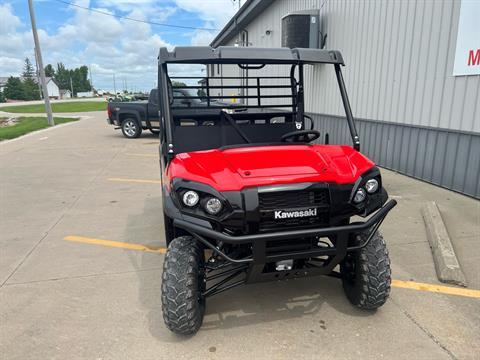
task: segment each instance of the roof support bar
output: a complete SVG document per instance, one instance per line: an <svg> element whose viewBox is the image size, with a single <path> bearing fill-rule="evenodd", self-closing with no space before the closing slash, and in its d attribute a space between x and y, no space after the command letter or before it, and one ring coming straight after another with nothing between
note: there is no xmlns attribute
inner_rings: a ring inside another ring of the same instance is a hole
<svg viewBox="0 0 480 360"><path fill-rule="evenodd" d="M298 67L299 76L298 89L297 97L296 101L297 111L297 124L301 124L301 128L296 127L298 131L299 130L306 128L304 126L304 67L301 63Z"/></svg>
<svg viewBox="0 0 480 360"><path fill-rule="evenodd" d="M160 109L164 109L163 113L159 109L159 117L161 120L161 124L164 125L165 129L161 129L161 131L165 131L165 141L164 146L166 143L167 149L162 150L162 154L167 154L168 159L172 158L174 153L173 144L172 127L173 120L170 107L169 93L168 88L169 88L168 81L167 68L167 64L163 63L164 64L159 64L158 71L159 104L161 104Z"/></svg>
<svg viewBox="0 0 480 360"><path fill-rule="evenodd" d="M339 64L334 64L337 79L340 90L341 95L344 108L345 109L346 117L350 132L353 142L353 148L358 151L360 150L360 143L358 134L355 125L350 105L344 82L343 76Z"/></svg>

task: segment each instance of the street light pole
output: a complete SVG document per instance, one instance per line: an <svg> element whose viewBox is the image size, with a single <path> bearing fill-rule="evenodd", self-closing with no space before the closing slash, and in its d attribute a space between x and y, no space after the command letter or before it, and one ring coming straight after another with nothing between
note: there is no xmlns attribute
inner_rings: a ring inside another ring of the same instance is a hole
<svg viewBox="0 0 480 360"><path fill-rule="evenodd" d="M36 56L38 64L40 74L40 78L45 105L45 110L47 114L48 124L51 126L55 125L52 114L51 106L45 79L45 74L41 52L38 34L37 32L36 23L33 5L32 0L28 0L29 5L29 9L31 21L33 37L34 39Z"/></svg>

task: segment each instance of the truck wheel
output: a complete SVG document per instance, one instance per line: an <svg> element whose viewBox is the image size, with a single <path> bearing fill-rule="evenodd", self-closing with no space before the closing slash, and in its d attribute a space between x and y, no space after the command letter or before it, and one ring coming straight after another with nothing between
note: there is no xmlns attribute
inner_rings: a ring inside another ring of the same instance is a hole
<svg viewBox="0 0 480 360"><path fill-rule="evenodd" d="M204 271L204 256L201 248L197 241L190 236L183 236L174 239L169 245L164 263L162 279L162 308L164 321L169 330L177 334L186 335L197 333L202 323L205 309L205 299L201 292L205 292Z"/></svg>
<svg viewBox="0 0 480 360"><path fill-rule="evenodd" d="M377 231L373 236L369 243L363 248L355 252L348 253L346 257L341 264L340 269L342 277L343 288L347 297L352 304L362 309L371 310L375 309L383 305L389 296L390 291L391 277L390 261L387 248L384 240L381 234ZM365 240L367 234L362 234L360 241Z"/></svg>
<svg viewBox="0 0 480 360"><path fill-rule="evenodd" d="M142 127L141 127L136 119L132 118L127 118L122 121L121 126L122 131L123 135L127 138L137 138L141 135L142 131Z"/></svg>

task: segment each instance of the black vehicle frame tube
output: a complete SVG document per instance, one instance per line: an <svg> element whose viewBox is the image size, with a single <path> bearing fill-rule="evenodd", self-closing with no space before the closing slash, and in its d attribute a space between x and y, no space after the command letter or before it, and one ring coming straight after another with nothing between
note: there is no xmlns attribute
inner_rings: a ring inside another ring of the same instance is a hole
<svg viewBox="0 0 480 360"><path fill-rule="evenodd" d="M173 157L174 153L173 145L172 124L173 120L169 101L168 80L167 63L163 63L159 65L158 78L158 82L159 92L158 90L160 108L159 113L159 117L162 121L161 122L165 127L165 131L167 147L167 159L169 160Z"/></svg>
<svg viewBox="0 0 480 360"><path fill-rule="evenodd" d="M217 283L213 285L202 294L202 295L206 297L211 296L218 293L222 291L224 291L239 284L241 284L245 283L245 280L239 281L238 284L234 283L226 286L222 288L221 286L227 283L235 278L239 275L246 272L242 269L226 277ZM230 285L234 285L230 287L229 288ZM232 284L237 284L235 285Z"/></svg>
<svg viewBox="0 0 480 360"><path fill-rule="evenodd" d="M174 226L181 228L193 234L195 237L204 236L227 243L236 244L252 243L256 240L278 240L289 239L308 236L323 236L334 235L340 233L354 233L361 232L370 228L375 225L384 218L393 207L397 204L396 200L390 200L365 222L358 224L320 228L284 231L280 232L265 233L248 235L232 236L180 219L174 219ZM205 239L201 239L210 245L205 244L217 252L221 252ZM237 262L240 260L234 260Z"/></svg>
<svg viewBox="0 0 480 360"><path fill-rule="evenodd" d="M355 150L360 151L360 143L358 134L355 125L350 104L343 77L340 66L339 64L334 64L335 71L341 95L342 100L346 115L346 117L349 128L353 142L353 146Z"/></svg>
<svg viewBox="0 0 480 360"><path fill-rule="evenodd" d="M248 269L248 265L241 265L223 271L219 273L212 275L207 275L205 279L208 281L214 280L222 277L233 272L240 270L244 270ZM216 271L214 270L209 270L212 271ZM232 265L230 264L229 264L230 266Z"/></svg>
<svg viewBox="0 0 480 360"><path fill-rule="evenodd" d="M304 68L302 63L298 67L299 76L298 89L296 104L297 112L297 122L301 123L301 129L296 128L298 129L296 130L300 130L304 129Z"/></svg>
<svg viewBox="0 0 480 360"><path fill-rule="evenodd" d="M297 82L295 78L295 73L296 65L294 64L295 65L291 65L290 72L290 84L292 100L292 112L295 114L297 111Z"/></svg>
<svg viewBox="0 0 480 360"><path fill-rule="evenodd" d="M191 233L196 239L209 248L223 257L230 262L235 263L246 263L251 262L254 260L252 258L240 259L234 259L230 257L223 252L212 244L207 240L197 233L192 231Z"/></svg>
<svg viewBox="0 0 480 360"><path fill-rule="evenodd" d="M240 280L235 282L234 282L223 287L219 289L217 288L209 293L207 294L203 293L205 297L209 297L213 296L230 289L244 284L247 282L244 280Z"/></svg>
<svg viewBox="0 0 480 360"><path fill-rule="evenodd" d="M349 247L348 249L349 251L353 251L358 250L368 245L368 244L373 237L375 233L383 222L385 218L384 216L383 218L378 221L373 227L370 232L370 233L367 238L366 241L359 245L353 247Z"/></svg>

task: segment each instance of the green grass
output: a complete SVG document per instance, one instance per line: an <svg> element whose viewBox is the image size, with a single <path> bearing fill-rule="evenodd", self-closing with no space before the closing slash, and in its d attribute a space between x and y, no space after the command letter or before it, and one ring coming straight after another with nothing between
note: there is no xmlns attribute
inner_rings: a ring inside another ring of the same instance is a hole
<svg viewBox="0 0 480 360"><path fill-rule="evenodd" d="M51 103L52 111L59 113L66 112L77 112L98 111L107 110L107 102L97 101L77 101L73 102L72 101L68 102ZM44 104L34 104L30 105L25 105L11 106L1 107L0 110L1 111L13 113L45 113L45 109Z"/></svg>
<svg viewBox="0 0 480 360"><path fill-rule="evenodd" d="M0 127L0 140L12 139L26 134L34 131L49 127L46 117L20 117L18 122L14 125L5 127ZM55 117L54 121L56 125L69 122L76 121L79 119L77 118L69 118Z"/></svg>

